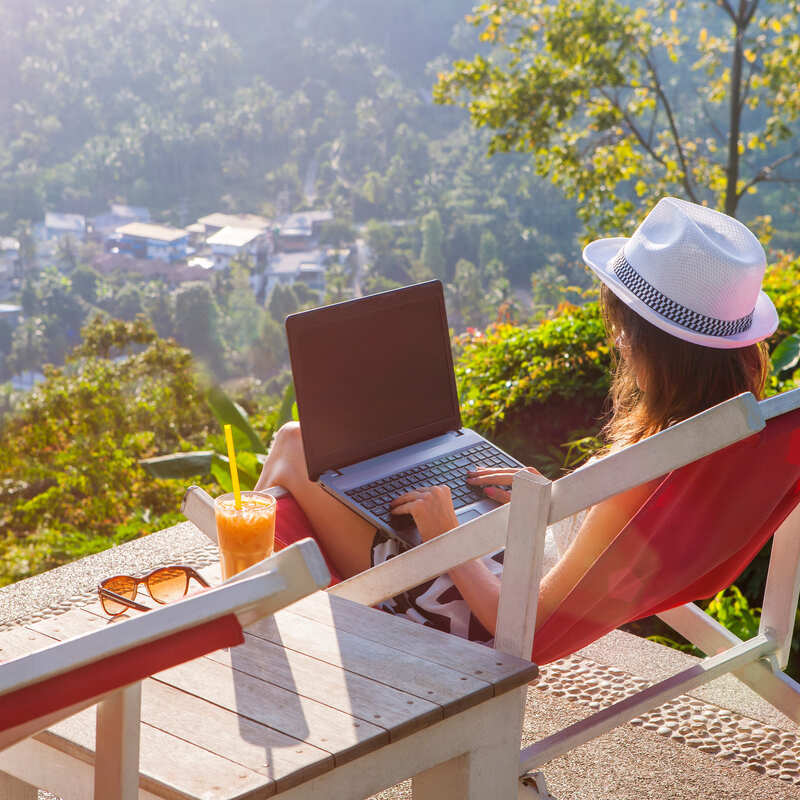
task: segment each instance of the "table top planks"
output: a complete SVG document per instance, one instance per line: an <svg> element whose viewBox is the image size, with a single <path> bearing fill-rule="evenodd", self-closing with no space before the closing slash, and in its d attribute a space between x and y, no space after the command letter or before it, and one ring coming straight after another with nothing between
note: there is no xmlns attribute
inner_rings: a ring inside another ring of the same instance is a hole
<svg viewBox="0 0 800 800"><path fill-rule="evenodd" d="M141 786L156 795L176 800L199 798L240 799L272 796L439 721L452 714L536 678L535 665L319 591L247 630L244 644L171 668L143 682L142 707ZM6 660L113 623L92 605L0 633L0 658ZM93 759L95 710L90 708L36 736L39 741L87 762Z"/></svg>
<svg viewBox="0 0 800 800"><path fill-rule="evenodd" d="M496 695L536 679L539 671L535 664L499 652L490 647L478 645L456 636L444 635L436 630L387 613L365 608L359 604L322 592L316 592L290 606L283 612L304 616L333 628L337 631L354 633L360 637L395 649L476 678L491 684ZM525 674L521 680L521 668ZM373 616L367 618L365 611ZM364 624L368 618L371 624Z"/></svg>

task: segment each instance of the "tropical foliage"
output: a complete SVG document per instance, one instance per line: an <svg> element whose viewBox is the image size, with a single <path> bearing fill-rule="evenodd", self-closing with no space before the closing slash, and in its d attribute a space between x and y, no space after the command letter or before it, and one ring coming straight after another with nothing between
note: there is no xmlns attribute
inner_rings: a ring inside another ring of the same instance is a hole
<svg viewBox="0 0 800 800"><path fill-rule="evenodd" d="M212 422L188 351L162 339L144 322L104 321L97 317L83 329L83 344L73 352L62 369L49 368L46 380L25 397L19 409L0 427L0 517L2 524L0 584L23 577L178 521L182 485L149 479L138 466L137 461L164 448L185 449L204 442Z"/></svg>
<svg viewBox="0 0 800 800"><path fill-rule="evenodd" d="M578 202L579 214L590 232L628 233L640 209L669 193L713 205L736 217L745 198L764 183L796 179L799 153L795 141L800 100L796 77L800 61L800 4L794 2L761 3L757 0L687 0L628 3L617 0L508 0L480 4L470 18L490 50L455 62L450 70L440 74L434 95L439 102L465 104L475 125L492 130L489 152L532 152L538 174L549 177ZM767 212L763 204L749 204L747 214Z"/></svg>
<svg viewBox="0 0 800 800"><path fill-rule="evenodd" d="M597 431L609 382L610 354L597 302L590 301L581 306L564 303L550 317L534 328L503 323L489 327L485 332L471 330L456 340L456 371L464 424L484 432L523 461L536 466L555 477L566 458L561 446Z"/></svg>

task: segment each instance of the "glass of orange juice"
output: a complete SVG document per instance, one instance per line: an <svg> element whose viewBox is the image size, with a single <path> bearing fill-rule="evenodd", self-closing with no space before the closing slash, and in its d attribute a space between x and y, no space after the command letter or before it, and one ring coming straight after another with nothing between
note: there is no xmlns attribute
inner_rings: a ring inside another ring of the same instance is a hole
<svg viewBox="0 0 800 800"><path fill-rule="evenodd" d="M274 549L275 529L276 501L271 495L248 491L241 491L241 509L236 509L234 494L230 492L215 499L215 513L223 581L272 554Z"/></svg>

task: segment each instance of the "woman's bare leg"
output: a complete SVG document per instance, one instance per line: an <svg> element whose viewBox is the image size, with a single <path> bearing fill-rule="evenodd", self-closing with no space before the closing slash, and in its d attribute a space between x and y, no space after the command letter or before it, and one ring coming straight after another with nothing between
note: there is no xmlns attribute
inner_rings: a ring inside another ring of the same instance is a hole
<svg viewBox="0 0 800 800"><path fill-rule="evenodd" d="M282 486L292 494L306 514L319 537L320 542L339 573L344 577L350 577L369 568L371 564L371 549L376 529L329 494L318 484L309 480L303 451L300 425L293 421L281 427L276 434L255 489L259 490L274 486Z"/></svg>

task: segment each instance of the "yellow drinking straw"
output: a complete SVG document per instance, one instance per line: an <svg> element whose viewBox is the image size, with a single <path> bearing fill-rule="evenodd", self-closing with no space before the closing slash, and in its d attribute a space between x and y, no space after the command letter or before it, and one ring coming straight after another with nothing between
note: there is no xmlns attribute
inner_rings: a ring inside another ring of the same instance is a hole
<svg viewBox="0 0 800 800"><path fill-rule="evenodd" d="M234 494L235 508L240 511L242 507L241 501L241 497L236 460L231 425L227 423L224 427L225 436L229 459L229 464Z"/></svg>

